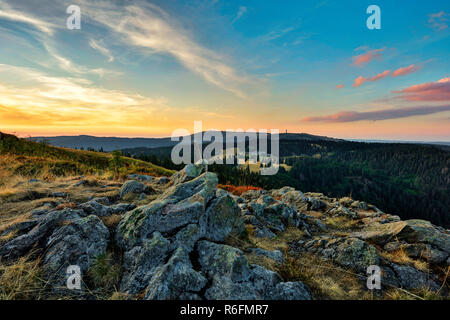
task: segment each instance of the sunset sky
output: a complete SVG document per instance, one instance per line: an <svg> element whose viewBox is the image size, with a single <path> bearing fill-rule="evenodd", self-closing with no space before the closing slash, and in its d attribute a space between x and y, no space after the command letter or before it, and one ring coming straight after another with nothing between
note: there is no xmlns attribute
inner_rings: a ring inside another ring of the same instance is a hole
<svg viewBox="0 0 450 320"><path fill-rule="evenodd" d="M148 137L168 136L178 127L192 131L194 120L203 120L203 129L276 129L292 132L304 132L341 138L440 141L450 141L450 2L446 0L420 1L324 0L312 1L232 0L174 1L0 0L0 131L26 136L77 135ZM369 30L366 26L366 7L376 3L381 9L381 30ZM73 3L81 8L81 30L70 30L66 27L67 7Z"/></svg>

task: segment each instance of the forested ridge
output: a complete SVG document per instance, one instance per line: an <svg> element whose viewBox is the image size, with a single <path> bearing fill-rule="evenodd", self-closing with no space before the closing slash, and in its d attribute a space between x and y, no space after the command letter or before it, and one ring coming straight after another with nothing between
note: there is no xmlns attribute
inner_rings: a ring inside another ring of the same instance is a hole
<svg viewBox="0 0 450 320"><path fill-rule="evenodd" d="M306 192L320 192L333 197L351 196L355 199L362 200L375 205L387 212L400 215L404 219L420 218L450 228L450 153L438 147L429 145L389 143L367 143L343 141L324 141L280 140L280 162L290 166L289 171L280 166L279 174L272 176L262 176L250 170L228 165L211 165L210 170L218 173L220 184L249 185L270 189L291 186ZM137 157L169 168L180 169L170 162L170 148L141 150Z"/></svg>

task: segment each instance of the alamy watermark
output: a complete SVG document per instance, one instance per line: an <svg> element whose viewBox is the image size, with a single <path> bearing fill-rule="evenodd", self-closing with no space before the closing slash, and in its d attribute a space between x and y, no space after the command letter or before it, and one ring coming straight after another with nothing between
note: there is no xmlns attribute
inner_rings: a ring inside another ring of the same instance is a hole
<svg viewBox="0 0 450 320"><path fill-rule="evenodd" d="M367 274L368 276L366 284L368 289L371 290L375 290L373 289L380 290L381 288L381 270L379 266L375 265L369 265L367 269Z"/></svg>
<svg viewBox="0 0 450 320"><path fill-rule="evenodd" d="M81 28L81 10L79 6L75 5L71 5L67 7L66 12L66 13L70 15L67 19L66 21L66 25L69 30L73 30L75 29L80 30Z"/></svg>
<svg viewBox="0 0 450 320"><path fill-rule="evenodd" d="M369 30L377 29L381 29L381 10L379 6L375 5L371 5L367 8L366 13L368 14L372 14L367 18L366 25Z"/></svg>
<svg viewBox="0 0 450 320"><path fill-rule="evenodd" d="M71 265L66 269L66 273L68 277L66 283L67 288L71 290L81 290L81 270L79 266L77 265Z"/></svg>
<svg viewBox="0 0 450 320"><path fill-rule="evenodd" d="M188 164L192 163L219 164L225 164L251 165L260 164L260 175L275 175L279 169L279 129L271 129L270 135L266 129L257 130L249 129L245 131L241 129L232 130L228 129L224 132L214 129L202 132L202 121L194 121L194 132L192 135L187 129L177 129L172 133L171 140L180 142L173 147L171 154L171 159L174 164ZM268 149L268 139L270 136L270 149ZM210 143L203 148L204 142Z"/></svg>

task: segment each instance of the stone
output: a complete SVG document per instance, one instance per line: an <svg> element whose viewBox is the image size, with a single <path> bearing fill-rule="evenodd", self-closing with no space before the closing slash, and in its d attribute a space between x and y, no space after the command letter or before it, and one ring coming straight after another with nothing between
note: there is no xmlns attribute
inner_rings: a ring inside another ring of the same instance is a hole
<svg viewBox="0 0 450 320"><path fill-rule="evenodd" d="M253 253L260 256L263 256L276 261L279 263L281 263L285 261L285 259L283 253L279 250L274 250L272 251L259 248L252 248L251 251Z"/></svg>
<svg viewBox="0 0 450 320"><path fill-rule="evenodd" d="M207 273L211 278L224 276L232 280L233 282L247 280L250 276L250 271L247 259L246 259L241 250L227 245L218 244L204 240L198 241L197 249L199 257L199 262L203 271Z"/></svg>
<svg viewBox="0 0 450 320"><path fill-rule="evenodd" d="M123 203L118 203L120 204L115 204L109 207L111 214L122 214L132 210L136 208L136 206L135 204Z"/></svg>
<svg viewBox="0 0 450 320"><path fill-rule="evenodd" d="M106 206L109 206L110 205L110 201L108 197L95 197L97 198L93 198L92 201L95 201Z"/></svg>
<svg viewBox="0 0 450 320"><path fill-rule="evenodd" d="M368 266L373 265L379 265L379 259L376 248L359 239L354 238L344 239L344 241L336 247L335 252L336 252L333 256L333 258L336 262L345 267L353 268L362 273L366 272Z"/></svg>
<svg viewBox="0 0 450 320"><path fill-rule="evenodd" d="M206 211L205 222L205 230L207 239L214 241L224 241L230 234L240 237L245 231L245 226L241 214L241 210L237 204L231 196L226 195L219 198L214 199L208 207Z"/></svg>
<svg viewBox="0 0 450 320"><path fill-rule="evenodd" d="M405 227L406 223L402 221L400 222L396 222L384 224L376 224L370 227L365 231L357 232L352 234L352 236L363 240L372 242L381 245L383 245L395 239L399 232Z"/></svg>
<svg viewBox="0 0 450 320"><path fill-rule="evenodd" d="M168 188L159 198L161 201L166 199L172 203L181 201L189 198L193 198L189 201L200 201L204 206L214 197L216 193L216 189L218 182L217 175L211 172L207 172L187 182L174 185Z"/></svg>
<svg viewBox="0 0 450 320"><path fill-rule="evenodd" d="M311 295L307 286L300 281L294 282L284 282L277 284L275 288L270 292L271 299L276 300L312 300Z"/></svg>
<svg viewBox="0 0 450 320"><path fill-rule="evenodd" d="M377 244L383 245L395 238L399 240L403 240L409 243L423 243L431 245L439 250L443 251L450 255L450 234L440 230L429 222L424 220L417 220L409 220L377 225L370 227L368 230L352 234L354 236L364 240L373 242Z"/></svg>
<svg viewBox="0 0 450 320"><path fill-rule="evenodd" d="M184 248L180 247L175 252L166 264L156 269L152 278L146 290L145 300L171 300L183 298L185 293L193 293L198 292L207 285L207 280L201 273L194 270L189 258L188 252Z"/></svg>
<svg viewBox="0 0 450 320"><path fill-rule="evenodd" d="M174 184L178 184L186 182L191 180L201 175L201 173L205 170L204 165L200 165L188 164L181 170L177 172L170 177L170 182L171 180Z"/></svg>
<svg viewBox="0 0 450 320"><path fill-rule="evenodd" d="M413 220L407 220L403 222L404 225L402 229L397 233L397 237L410 243L416 243L416 242L429 244L450 255L450 235L446 232L439 230L436 226L432 225L429 221L415 219Z"/></svg>
<svg viewBox="0 0 450 320"><path fill-rule="evenodd" d="M276 236L276 234L274 233L269 229L266 227L264 226L260 228L258 226L255 230L255 237L260 238L275 238Z"/></svg>
<svg viewBox="0 0 450 320"><path fill-rule="evenodd" d="M135 180L143 182L150 182L154 180L154 177L152 176L146 175L134 174L130 174L129 176L128 174L128 179L133 180Z"/></svg>
<svg viewBox="0 0 450 320"><path fill-rule="evenodd" d="M96 216L103 217L108 216L112 213L109 207L102 204L94 200L92 200L82 204L80 207L88 215L98 215Z"/></svg>
<svg viewBox="0 0 450 320"><path fill-rule="evenodd" d="M158 177L157 183L160 184L166 184L170 181L168 177L164 176L163 176L159 178Z"/></svg>
<svg viewBox="0 0 450 320"><path fill-rule="evenodd" d="M132 193L139 194L146 191L147 187L146 185L142 183L135 180L128 180L130 181L126 181L120 189L120 198L123 199L127 194Z"/></svg>
<svg viewBox="0 0 450 320"><path fill-rule="evenodd" d="M81 271L82 275L88 270L98 256L105 254L109 239L109 231L98 217L93 214L88 217L77 219L54 231L52 235L50 236L46 245L46 253L43 260L43 267L46 277L55 288L66 286L67 277L66 270L68 266L73 265L79 266Z"/></svg>
<svg viewBox="0 0 450 320"><path fill-rule="evenodd" d="M55 197L59 197L63 198L67 197L67 193L63 192L53 192L52 191L51 196L57 198Z"/></svg>
<svg viewBox="0 0 450 320"><path fill-rule="evenodd" d="M138 293L146 288L152 276L154 271L158 266L163 265L169 253L170 247L170 241L164 238L159 232L154 232L152 238L144 241L141 246L135 246L130 250L125 252L123 260L123 275L120 288L124 292L131 294Z"/></svg>
<svg viewBox="0 0 450 320"><path fill-rule="evenodd" d="M308 210L311 210L316 211L327 207L327 203L326 202L319 199L313 198L315 197L312 197L308 198L308 200L309 205L308 206Z"/></svg>
<svg viewBox="0 0 450 320"><path fill-rule="evenodd" d="M181 202L172 204L167 201L154 201L148 205L137 208L125 214L116 229L116 240L118 244L124 248L130 248L135 245L140 243L151 234L156 231L163 233L169 233L181 227L194 223L198 223L200 217L204 212L204 206L199 202Z"/></svg>
<svg viewBox="0 0 450 320"><path fill-rule="evenodd" d="M80 218L80 216L84 213L80 210L65 209L63 210L50 212L41 219L39 223L31 230L27 233L13 239L7 242L0 247L0 257L7 260L10 260L18 258L26 254L32 249L34 245L38 245L38 247L42 247L48 236L63 222L69 222Z"/></svg>
<svg viewBox="0 0 450 320"><path fill-rule="evenodd" d="M343 267L355 269L357 272L364 273L366 272L368 266L373 265L379 265L380 261L376 248L357 238L342 238L320 237L309 241L304 244L304 248L308 251L320 254L327 259L331 259Z"/></svg>
<svg viewBox="0 0 450 320"><path fill-rule="evenodd" d="M184 228L177 233L175 237L174 242L170 245L173 250L179 247L183 247L187 252L191 252L193 249L196 243L200 238L204 237L204 234L198 224L189 224Z"/></svg>
<svg viewBox="0 0 450 320"><path fill-rule="evenodd" d="M425 273L417 270L410 266L404 266L393 264L392 266L401 287L407 290L419 290L424 288L428 288L433 291L439 290L440 286Z"/></svg>
<svg viewBox="0 0 450 320"><path fill-rule="evenodd" d="M259 218L264 224L266 226L272 231L277 232L282 232L286 230L286 226L284 222L283 221L282 210L284 209L283 206L277 205L272 205L268 207L264 210L264 211L259 217Z"/></svg>

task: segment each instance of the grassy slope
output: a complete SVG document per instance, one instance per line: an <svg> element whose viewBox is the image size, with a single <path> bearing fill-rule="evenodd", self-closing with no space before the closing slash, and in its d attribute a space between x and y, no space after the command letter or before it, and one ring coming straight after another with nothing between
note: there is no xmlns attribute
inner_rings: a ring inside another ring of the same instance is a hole
<svg viewBox="0 0 450 320"><path fill-rule="evenodd" d="M78 150L56 147L41 143L20 139L12 135L0 133L0 185L4 184L6 179L10 178L15 175L47 179L51 179L60 176L81 175L107 175L111 173L110 168L110 164L111 154L89 151ZM125 157L122 157L122 163L121 174L126 175L132 173L136 173L147 174L155 176L171 175L173 171L154 165L151 163Z"/></svg>

